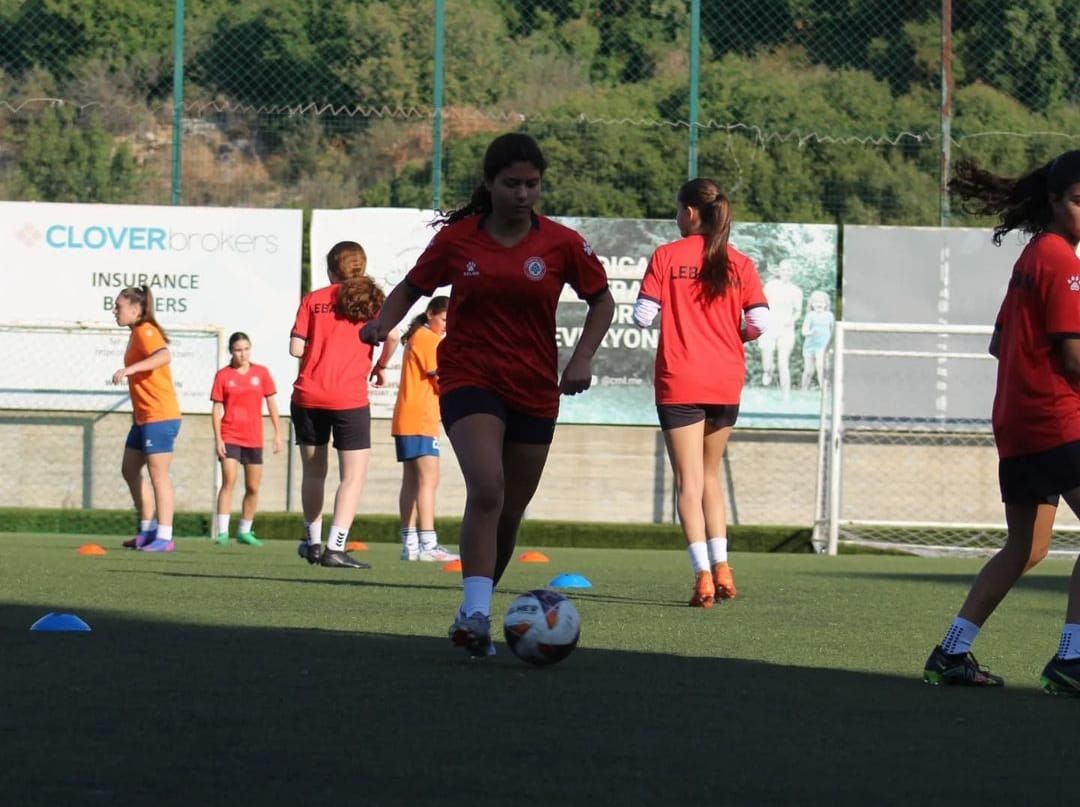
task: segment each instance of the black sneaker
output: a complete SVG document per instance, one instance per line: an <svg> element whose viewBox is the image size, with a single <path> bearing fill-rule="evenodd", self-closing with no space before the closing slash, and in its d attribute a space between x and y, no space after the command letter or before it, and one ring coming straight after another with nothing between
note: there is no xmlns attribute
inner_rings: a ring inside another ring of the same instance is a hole
<svg viewBox="0 0 1080 807"><path fill-rule="evenodd" d="M940 645L935 647L926 662L923 675L923 681L934 686L945 685L978 686L1002 686L1004 682L1002 677L993 674L979 665L974 656L970 652L951 654L946 653Z"/></svg>
<svg viewBox="0 0 1080 807"><path fill-rule="evenodd" d="M372 567L369 564L355 560L347 551L326 549L321 552L321 565L325 567L336 567L362 569L368 569Z"/></svg>
<svg viewBox="0 0 1080 807"><path fill-rule="evenodd" d="M312 544L305 540L300 542L298 546L298 555L310 564L315 565L319 564L323 554L323 547L321 543L317 544Z"/></svg>
<svg viewBox="0 0 1080 807"><path fill-rule="evenodd" d="M1080 659L1062 660L1055 655L1046 665L1041 675L1040 682L1044 690L1051 694L1056 694L1080 696Z"/></svg>

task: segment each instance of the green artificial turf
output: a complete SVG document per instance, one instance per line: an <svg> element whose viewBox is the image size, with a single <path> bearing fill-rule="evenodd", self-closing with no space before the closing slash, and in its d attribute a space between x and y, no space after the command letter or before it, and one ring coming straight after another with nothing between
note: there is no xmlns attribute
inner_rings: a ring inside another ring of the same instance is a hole
<svg viewBox="0 0 1080 807"><path fill-rule="evenodd" d="M496 622L515 594L570 571L589 577L594 588L568 592L582 614L582 644L568 660L550 669L527 668L500 643L497 658L471 661L449 646L444 634L459 600L459 577L436 564L400 563L395 545L377 544L360 554L375 567L365 571L310 568L284 540L255 549L182 538L172 556L121 551L118 537L0 534L0 734L7 750L1 784L5 804L704 804L905 804L939 799L984 804L1068 804L1079 701L1047 696L1037 689L1038 673L1057 645L1071 563L1049 560L1021 582L977 641L979 659L1007 678L1006 689L986 691L929 688L920 682L921 665L948 625L982 561L901 557L734 554L739 598L706 611L687 608L691 579L684 552L545 548L550 564L513 563L495 596ZM44 634L27 630L45 612L75 612L94 628L90 634ZM106 546L105 557L79 557L75 548L91 540Z"/></svg>

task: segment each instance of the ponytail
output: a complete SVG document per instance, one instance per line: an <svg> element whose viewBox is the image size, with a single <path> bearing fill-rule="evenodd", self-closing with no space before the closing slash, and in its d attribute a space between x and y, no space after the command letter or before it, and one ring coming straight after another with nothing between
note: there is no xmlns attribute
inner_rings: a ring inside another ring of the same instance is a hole
<svg viewBox="0 0 1080 807"><path fill-rule="evenodd" d="M706 297L711 299L725 294L731 282L731 269L728 258L728 246L732 222L732 215L730 202L717 183L711 180L698 178L687 182L680 188L677 198L679 202L698 211L701 233L706 240L699 279Z"/></svg>
<svg viewBox="0 0 1080 807"><path fill-rule="evenodd" d="M432 298L429 303L424 312L418 315L412 319L406 331L402 337L401 341L404 345L418 329L428 324L431 316L440 314L448 310L449 304L449 297L441 295Z"/></svg>
<svg viewBox="0 0 1080 807"><path fill-rule="evenodd" d="M164 329L157 321L154 314L154 304L152 292L148 284L137 287L128 287L119 292L118 297L122 297L140 306L141 313L135 325L148 323L157 329L166 343L170 341Z"/></svg>
<svg viewBox="0 0 1080 807"><path fill-rule="evenodd" d="M972 214L984 216L997 216L999 222L994 229L993 242L998 246L1006 234L1016 229L1033 236L1046 231L1054 219L1049 196L1059 196L1072 184L1080 180L1080 149L1062 154L1053 160L1020 177L1003 177L982 169L972 160L960 160L948 185L950 193L964 200L963 209Z"/></svg>
<svg viewBox="0 0 1080 807"><path fill-rule="evenodd" d="M338 290L336 305L336 310L338 314L354 323L374 319L385 301L385 294L371 278L364 275L344 280L337 286Z"/></svg>

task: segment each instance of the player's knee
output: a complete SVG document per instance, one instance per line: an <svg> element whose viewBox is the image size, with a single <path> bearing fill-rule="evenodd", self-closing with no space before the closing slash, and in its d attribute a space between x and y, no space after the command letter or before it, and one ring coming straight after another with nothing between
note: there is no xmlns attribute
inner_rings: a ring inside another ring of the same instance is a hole
<svg viewBox="0 0 1080 807"><path fill-rule="evenodd" d="M486 513L500 512L502 508L504 497L504 493L502 485L494 481L486 481L469 485L467 491L467 502L470 508Z"/></svg>

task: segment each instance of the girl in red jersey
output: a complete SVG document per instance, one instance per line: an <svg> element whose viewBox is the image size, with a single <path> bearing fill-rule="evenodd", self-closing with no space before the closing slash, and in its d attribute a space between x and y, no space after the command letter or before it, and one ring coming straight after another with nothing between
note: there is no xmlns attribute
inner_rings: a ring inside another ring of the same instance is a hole
<svg viewBox="0 0 1080 807"><path fill-rule="evenodd" d="M124 366L113 374L112 383L119 384L127 378L133 409L133 423L126 440L122 464L122 475L129 488L140 519L139 531L135 537L123 543L123 547L153 552L172 552L176 548L172 536L175 499L170 470L175 441L181 425L181 415L169 367L171 360L167 336L154 317L153 297L149 286L124 288L118 295L113 309L117 324L129 328L131 333L124 357ZM148 469L150 480L149 486L142 473L144 465ZM156 510L157 524L153 521Z"/></svg>
<svg viewBox="0 0 1080 807"><path fill-rule="evenodd" d="M746 372L744 342L754 339L767 329L769 309L754 263L728 243L732 221L730 202L713 180L695 179L684 184L677 193L677 223L683 239L660 246L650 259L634 310L635 323L647 328L660 313L660 335L654 381L657 409L675 479L678 514L687 543L695 579L690 607L711 608L715 598L734 599L736 590L728 560L724 493L719 480L720 464L737 415Z"/></svg>
<svg viewBox="0 0 1080 807"><path fill-rule="evenodd" d="M240 465L244 468L245 491L237 534L238 544L261 547L262 543L254 534L252 526L256 510L263 463L263 430L261 413L264 399L274 431L273 453L280 452L282 444L275 385L267 367L250 362L251 348L250 338L244 333L236 332L229 337L230 364L218 371L215 377L210 397L213 402L212 421L217 453L222 467L222 483L218 492L215 522L216 545L227 544L233 490Z"/></svg>
<svg viewBox="0 0 1080 807"><path fill-rule="evenodd" d="M445 332L449 297L439 296L431 299L425 311L415 318L402 338L405 348L400 381L391 427L397 458L402 465L403 475L399 501L402 546L401 560L408 561L445 562L460 559L438 544L434 520L435 496L439 481L439 421L437 348Z"/></svg>
<svg viewBox="0 0 1080 807"><path fill-rule="evenodd" d="M439 219L443 225L404 281L391 292L377 319L366 326L361 336L372 345L384 340L417 299L448 283L452 288L446 337L437 349L442 420L461 467L466 487L466 502L461 531L464 600L450 629L451 641L473 655L491 654L490 612L493 587L509 564L522 516L539 483L554 431L560 394L574 395L591 386L591 361L614 315L614 304L602 265L578 233L534 212L547 163L535 141L526 134L514 133L500 136L490 143L483 160L483 179L467 205ZM567 283L589 304L581 337L559 379L554 315L561 290Z"/></svg>
<svg viewBox="0 0 1080 807"><path fill-rule="evenodd" d="M366 274L366 253L357 242L338 242L327 255L327 273L331 284L308 294L301 300L291 334L290 353L301 360L291 402L291 413L302 463L301 498L305 521L305 537L298 547L299 556L316 565L369 569L346 552L347 537L359 503L367 471L370 449L370 410L367 386L369 380L380 386L384 383L384 369L399 340L396 332L388 334L379 359L373 366L373 349L358 340L360 329L377 314L385 295ZM325 483L328 470L328 443L332 434L338 458L340 482L335 498L333 520L326 550L322 545L322 519Z"/></svg>
<svg viewBox="0 0 1080 807"><path fill-rule="evenodd" d="M1002 686L1003 680L979 665L969 650L982 626L1023 573L1041 561L1048 552L1059 496L1080 516L1080 258L1080 150L1068 152L1019 179L1006 179L980 169L970 162L959 164L949 190L974 203L973 212L1001 217L992 237L997 245L1009 231L1018 230L1034 236L1016 261L988 350L999 361L992 419L999 456L999 480L1008 531L1005 546L984 566L942 642L931 653L924 668L924 680L931 684ZM1057 652L1043 669L1041 684L1049 692L1080 695L1080 560L1073 569L1063 630Z"/></svg>

